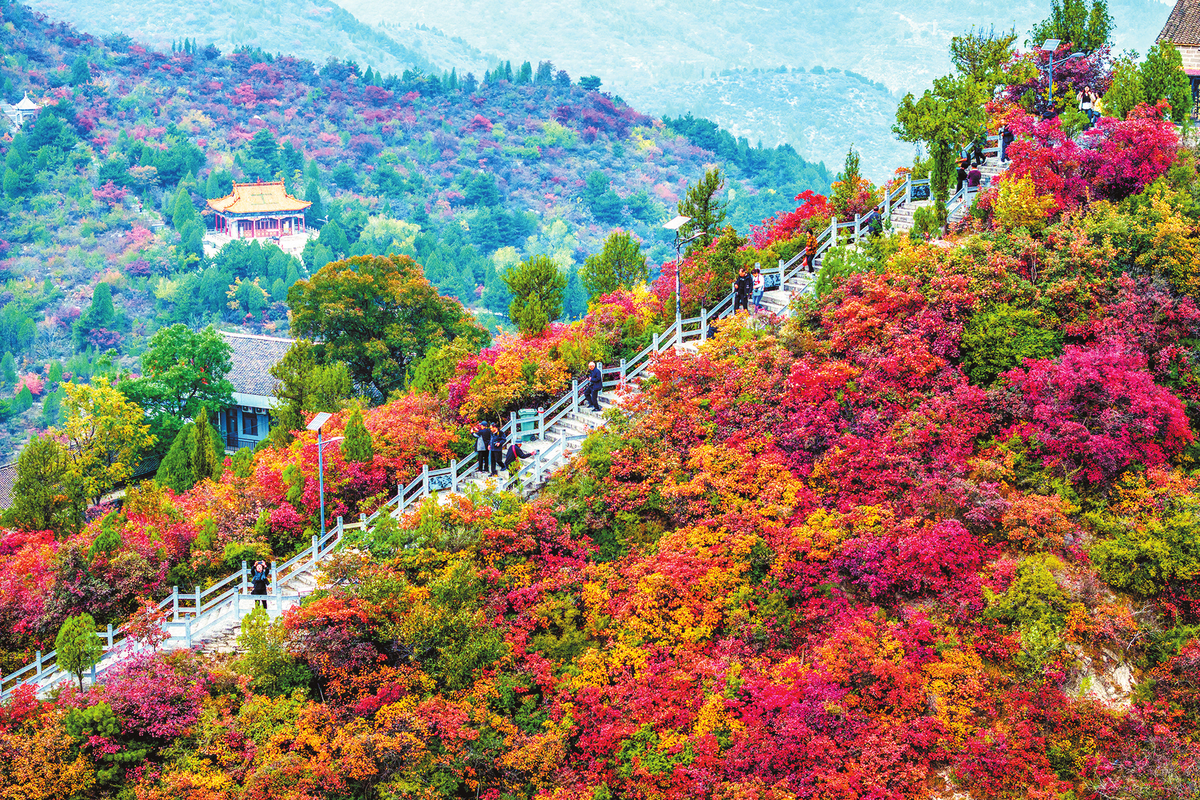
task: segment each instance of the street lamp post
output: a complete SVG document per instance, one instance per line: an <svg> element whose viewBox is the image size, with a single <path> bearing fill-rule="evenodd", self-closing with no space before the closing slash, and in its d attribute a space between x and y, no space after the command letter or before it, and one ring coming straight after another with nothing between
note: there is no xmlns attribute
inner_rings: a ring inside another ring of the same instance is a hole
<svg viewBox="0 0 1200 800"><path fill-rule="evenodd" d="M682 246L705 235L705 230L685 239L679 239L679 229L694 218L680 215L667 223L662 227L675 233L675 248L677 253L675 275L676 314L677 332L681 317L680 273L681 253Z"/></svg>
<svg viewBox="0 0 1200 800"><path fill-rule="evenodd" d="M328 440L322 441L322 429L324 425L333 415L327 412L320 412L307 424L306 429L317 433L318 468L319 488L319 507L321 530L321 539L324 540L326 532L326 525L323 486L323 446L339 441L345 437L338 437Z"/></svg>
<svg viewBox="0 0 1200 800"><path fill-rule="evenodd" d="M1049 53L1049 60L1047 68L1048 74L1048 100L1053 108L1053 94L1054 82L1053 77L1054 55L1061 42L1059 39L1048 39L1042 45L1041 50ZM1085 54L1081 52L1077 52L1059 60L1060 64L1065 61L1084 58Z"/></svg>

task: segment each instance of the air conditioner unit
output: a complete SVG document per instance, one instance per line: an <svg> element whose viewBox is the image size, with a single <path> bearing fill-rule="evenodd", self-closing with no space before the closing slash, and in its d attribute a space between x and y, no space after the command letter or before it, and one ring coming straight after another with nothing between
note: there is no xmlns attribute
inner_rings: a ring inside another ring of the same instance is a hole
<svg viewBox="0 0 1200 800"><path fill-rule="evenodd" d="M253 407L245 406L240 406L241 411L244 413L248 413L257 414L259 410Z"/></svg>

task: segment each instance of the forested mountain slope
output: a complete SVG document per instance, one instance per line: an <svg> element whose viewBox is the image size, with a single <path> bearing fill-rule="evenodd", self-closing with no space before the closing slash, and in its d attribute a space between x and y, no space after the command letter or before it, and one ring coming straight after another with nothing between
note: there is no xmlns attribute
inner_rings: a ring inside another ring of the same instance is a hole
<svg viewBox="0 0 1200 800"><path fill-rule="evenodd" d="M1021 45L1032 25L1046 16L1047 4L1041 0L910 3L863 2L848 4L832 0L782 0L765 4L741 0L700 5L672 0L651 3L623 0L596 6L573 0L477 4L459 0L339 0L341 4L366 23L395 19L419 21L438 27L502 58L532 57L550 59L574 74L595 74L611 89L638 107L662 115L692 114L713 119L733 132L769 146L788 142L809 160L836 163L852 141L863 150L867 174L878 181L888 177L895 166L911 161L911 149L894 141L891 134L893 97L842 77L778 76L779 67L850 70L899 94L926 89L934 77L949 71L947 48L950 38L974 28L1016 29ZM1115 24L1114 49L1134 48L1143 54L1160 31L1172 4L1156 0L1118 0L1108 5Z"/></svg>
<svg viewBox="0 0 1200 800"><path fill-rule="evenodd" d="M0 533L0 655L15 661L54 640L85 654L96 624L131 618L141 646L92 686L82 678L46 700L22 688L0 710L0 784L23 787L22 798L107 797L296 800L385 797L401 800L810 800L946 800L1194 800L1200 781L1200 543L1196 542L1200 308L1197 225L1195 156L1155 107L1104 120L1080 148L1056 120L1042 121L1010 105L1001 112L1020 134L1009 173L982 197L972 218L943 242L882 234L826 255L815 296L798 301L789 318L726 317L700 349L669 349L653 360L641 385L537 498L471 488L353 533L324 563L322 586L277 620L257 611L243 622L236 652L156 649L163 619L138 595L163 596L174 582L205 586L246 559L276 557L306 546L325 512L348 519L377 507L400 481L465 454L464 422L503 414L561 391L589 358L623 358L672 322L672 276L600 297L584 320L498 340L449 362L440 380L372 409L336 412L324 432L357 447L330 447L319 467L314 433L237 457L223 473L176 492L147 481L85 525L28 521ZM802 247L805 232L849 211L838 196L818 199L758 230L750 243L730 232L683 260L687 312L726 288L735 268Z"/></svg>
<svg viewBox="0 0 1200 800"><path fill-rule="evenodd" d="M796 0L758 5L740 0L699 7L671 0L650 4L622 1L596 6L577 2L477 4L455 0L345 0L340 4L355 17L337 14L329 0L282 4L258 0L234 6L204 0L181 9L160 0L79 0L32 0L33 7L97 33L123 32L162 49L187 37L222 48L249 46L309 59L320 66L330 56L399 74L404 68L481 73L498 58L515 62L549 60L573 75L598 75L606 87L650 114L708 116L752 143L791 144L808 160L836 163L851 141L863 148L868 174L880 180L911 152L891 139L890 96L828 72L825 77L778 77L778 67L850 70L897 93L924 89L932 78L948 70L946 46L950 38L973 27L1015 28L1022 38L1047 11L1043 0L1021 0L1001 6L987 2L903 4L871 2L849 6L829 0ZM1165 21L1170 5L1154 0L1121 0L1111 3L1117 50L1132 47L1144 54Z"/></svg>
<svg viewBox="0 0 1200 800"><path fill-rule="evenodd" d="M508 303L501 273L528 255L548 254L569 277L617 226L634 231L659 262L670 256L670 233L660 228L683 193L713 162L726 166L731 218L743 227L788 207L802 190L827 191L832 175L787 149L738 151L729 163L628 106L546 70L482 83L469 74L446 79L411 70L398 77L335 59L321 65L251 49L223 55L215 46L181 43L180 52L154 51L117 34L102 41L7 2L1 31L0 93L12 102L27 94L42 107L37 120L1 147L5 160L0 273L6 282L0 350L14 359L0 377L11 388L26 373L43 377L50 361L63 362L69 375L87 376L97 369L135 368L145 339L161 326L181 321L198 328L211 321L268 333L287 330L286 296L291 284L338 256L395 250L417 257L442 293L503 314ZM231 182L282 178L292 193L314 201L307 223L323 231L298 260L276 249L205 253L200 240L212 220L201 216L207 200L227 192ZM30 405L23 400L0 438L0 461L32 430L55 422L57 411L43 416L41 382ZM570 314L583 313L585 300L575 279Z"/></svg>

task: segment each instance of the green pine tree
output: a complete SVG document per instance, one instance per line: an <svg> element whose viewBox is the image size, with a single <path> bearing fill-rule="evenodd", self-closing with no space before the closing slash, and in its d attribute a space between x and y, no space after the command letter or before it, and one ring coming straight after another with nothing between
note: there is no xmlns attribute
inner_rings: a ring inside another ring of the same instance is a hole
<svg viewBox="0 0 1200 800"><path fill-rule="evenodd" d="M177 231L182 231L187 223L199 220L199 215L192 202L188 191L184 186L180 185L173 204L172 224Z"/></svg>
<svg viewBox="0 0 1200 800"><path fill-rule="evenodd" d="M304 200L312 204L305 212L305 220L308 227L316 228L323 224L325 213L320 195L319 183L315 177L308 177L304 198ZM315 161L311 161L310 167L315 166Z"/></svg>
<svg viewBox="0 0 1200 800"><path fill-rule="evenodd" d="M80 86L89 83L92 77L90 66L85 56L81 55L73 62L69 83L73 86Z"/></svg>
<svg viewBox="0 0 1200 800"><path fill-rule="evenodd" d="M17 375L15 364L15 358L11 352L5 352L2 359L0 359L0 386L6 386L15 385L18 376Z"/></svg>
<svg viewBox="0 0 1200 800"><path fill-rule="evenodd" d="M361 409L356 407L352 412L346 426L341 449L345 461L351 463L371 463L374 458L374 453L372 437L365 427Z"/></svg>
<svg viewBox="0 0 1200 800"><path fill-rule="evenodd" d="M1085 46L1088 51L1094 51L1108 44L1113 26L1113 21L1107 7L1105 0L1093 0L1092 6L1087 25L1087 41Z"/></svg>
<svg viewBox="0 0 1200 800"><path fill-rule="evenodd" d="M22 386L21 390L16 395L12 400L11 409L11 413L15 415L22 413L32 408L34 402L32 393L28 386Z"/></svg>
<svg viewBox="0 0 1200 800"><path fill-rule="evenodd" d="M220 467L217 453L224 450L214 445L214 432L208 420L207 412L202 406L195 420L195 425L190 462L195 482L199 482L207 479L214 479L219 476Z"/></svg>
<svg viewBox="0 0 1200 800"><path fill-rule="evenodd" d="M68 617L61 626L54 643L58 667L78 678L80 692L83 690L83 677L100 659L103 653L102 644L96 630L96 623L91 615L85 612L76 616Z"/></svg>
<svg viewBox="0 0 1200 800"><path fill-rule="evenodd" d="M588 308L588 296L581 281L578 270L570 269L564 300L564 315L571 320L581 319L586 315Z"/></svg>
<svg viewBox="0 0 1200 800"><path fill-rule="evenodd" d="M180 429L166 455L160 463L155 478L160 485L168 487L178 494L192 488L196 482L191 463L191 459L194 448L194 424L188 423Z"/></svg>
<svg viewBox="0 0 1200 800"><path fill-rule="evenodd" d="M682 240L698 234L703 233L697 240L688 246L688 254L697 249L706 249L719 234L725 222L727 203L717 199L717 195L724 187L724 181L719 168L707 169L704 177L689 187L684 198L677 205L679 215L691 217L691 221L681 227L678 232Z"/></svg>
<svg viewBox="0 0 1200 800"><path fill-rule="evenodd" d="M536 255L510 268L503 274L503 279L513 296L509 306L509 316L524 337L538 336L550 323L561 317L563 298L567 281L560 273L555 262L545 255Z"/></svg>
<svg viewBox="0 0 1200 800"><path fill-rule="evenodd" d="M861 179L860 158L852 144L845 158L843 172L836 177L838 182L835 186L830 199L835 209L844 209L849 208L853 205L858 193L859 185Z"/></svg>
<svg viewBox="0 0 1200 800"><path fill-rule="evenodd" d="M1117 60L1113 66L1112 79L1109 89L1102 98L1101 102L1105 115L1124 119L1132 109L1145 101L1145 94L1141 68L1130 56L1123 56Z"/></svg>
<svg viewBox="0 0 1200 800"><path fill-rule="evenodd" d="M1153 104L1165 98L1171 106L1171 119L1177 123L1182 123L1192 109L1190 82L1182 67L1182 56L1174 45L1166 41L1162 41L1150 50L1142 67L1142 83L1146 102Z"/></svg>
<svg viewBox="0 0 1200 800"><path fill-rule="evenodd" d="M62 540L79 529L86 502L71 471L71 462L65 445L51 437L39 437L35 435L22 449L18 458L16 476L12 496L12 505L4 514L2 523L28 530L51 530Z"/></svg>
<svg viewBox="0 0 1200 800"><path fill-rule="evenodd" d="M615 231L606 239L601 253L591 255L586 259L579 276L591 299L610 293L620 288L631 288L648 280L649 274L646 258L641 252L640 243L627 231Z"/></svg>

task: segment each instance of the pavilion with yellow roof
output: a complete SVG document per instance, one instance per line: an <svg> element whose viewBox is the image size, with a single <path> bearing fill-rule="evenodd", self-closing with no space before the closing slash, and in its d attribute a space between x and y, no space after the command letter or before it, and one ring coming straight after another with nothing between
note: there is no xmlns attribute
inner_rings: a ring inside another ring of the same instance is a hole
<svg viewBox="0 0 1200 800"><path fill-rule="evenodd" d="M305 232L304 211L311 206L310 202L300 200L288 194L282 181L253 183L234 183L231 194L222 198L208 200L208 205L215 215L217 233L224 234L236 239L243 238L279 237Z"/></svg>

